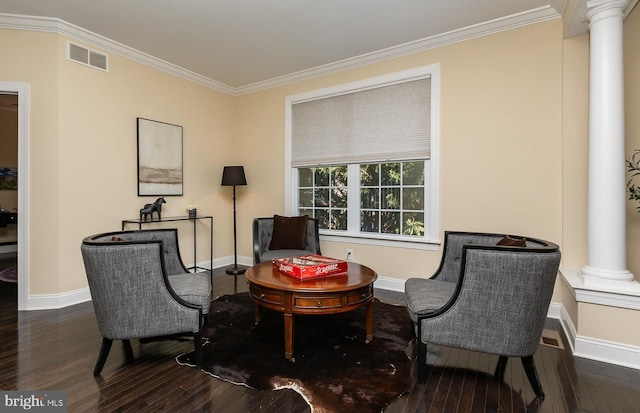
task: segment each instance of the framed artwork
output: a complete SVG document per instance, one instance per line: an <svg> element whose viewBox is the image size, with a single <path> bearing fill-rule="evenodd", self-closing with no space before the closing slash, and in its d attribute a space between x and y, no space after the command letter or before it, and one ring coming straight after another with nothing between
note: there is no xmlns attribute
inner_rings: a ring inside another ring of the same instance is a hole
<svg viewBox="0 0 640 413"><path fill-rule="evenodd" d="M137 117L138 170L138 196L183 196L183 134L181 126L166 123Z"/></svg>
<svg viewBox="0 0 640 413"><path fill-rule="evenodd" d="M17 183L17 169L12 167L0 167L0 190L18 190Z"/></svg>

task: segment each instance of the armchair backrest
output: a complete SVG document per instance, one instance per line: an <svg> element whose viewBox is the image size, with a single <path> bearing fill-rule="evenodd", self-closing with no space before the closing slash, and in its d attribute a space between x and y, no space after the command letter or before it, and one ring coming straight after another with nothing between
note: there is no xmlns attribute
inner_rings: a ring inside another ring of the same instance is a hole
<svg viewBox="0 0 640 413"><path fill-rule="evenodd" d="M462 261L463 250L463 246L468 245L475 245L494 246L506 235L502 234L483 233L450 231L445 231L445 237L443 251L439 267L432 278L437 279L441 281L456 282L459 278ZM550 244L541 240L531 238L527 238L527 248L544 248Z"/></svg>
<svg viewBox="0 0 640 413"><path fill-rule="evenodd" d="M274 217L265 217L261 218L255 218L253 223L254 264L262 262L264 254L268 252L272 237L274 224ZM306 252L309 253L321 254L319 235L318 221L313 218L308 218L306 236L305 250L282 250L284 255L273 253L280 258L288 256L299 255ZM290 253L294 255L285 255Z"/></svg>
<svg viewBox="0 0 640 413"><path fill-rule="evenodd" d="M169 275L183 274L188 272L181 258L179 248L177 230L176 228L170 228L168 229L158 229L140 230L120 231L104 233L89 237L90 240L97 242L111 242L114 237L127 241L153 241L158 240L163 242L163 252L166 272Z"/></svg>
<svg viewBox="0 0 640 413"><path fill-rule="evenodd" d="M82 243L81 248L86 273L99 330L104 338L113 339L129 339L198 331L200 318L202 313L201 307L186 302L179 297L171 287L165 265L164 239L132 239L137 237L144 238L137 230L102 234L85 238Z"/></svg>

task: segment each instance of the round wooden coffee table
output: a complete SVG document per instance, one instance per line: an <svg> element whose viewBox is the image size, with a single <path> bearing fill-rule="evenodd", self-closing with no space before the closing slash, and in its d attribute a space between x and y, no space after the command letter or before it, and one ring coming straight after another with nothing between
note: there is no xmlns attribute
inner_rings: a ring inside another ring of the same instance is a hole
<svg viewBox="0 0 640 413"><path fill-rule="evenodd" d="M295 277L283 274L273 269L272 262L268 261L249 268L246 272L250 294L256 305L256 324L260 322L261 308L266 308L284 313L284 328L285 358L293 362L294 320L294 314L319 315L333 314L350 311L366 305L366 342L369 343L373 338L373 283L378 276L371 268L352 262L348 263L348 274L301 280Z"/></svg>

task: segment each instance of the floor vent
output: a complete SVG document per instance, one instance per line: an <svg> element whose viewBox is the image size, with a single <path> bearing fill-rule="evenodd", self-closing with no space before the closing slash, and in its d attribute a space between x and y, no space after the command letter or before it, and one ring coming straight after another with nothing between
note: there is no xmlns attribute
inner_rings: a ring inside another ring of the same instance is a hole
<svg viewBox="0 0 640 413"><path fill-rule="evenodd" d="M108 59L107 55L102 54L90 49L68 42L67 54L67 58L72 61L102 70L108 71Z"/></svg>
<svg viewBox="0 0 640 413"><path fill-rule="evenodd" d="M540 344L550 347L565 350L559 332L555 330L544 329L541 337Z"/></svg>

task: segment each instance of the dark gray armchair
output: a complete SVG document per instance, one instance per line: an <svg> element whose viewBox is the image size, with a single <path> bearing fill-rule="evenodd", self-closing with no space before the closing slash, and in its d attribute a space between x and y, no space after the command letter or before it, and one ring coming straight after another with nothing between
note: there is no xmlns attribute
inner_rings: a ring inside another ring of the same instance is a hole
<svg viewBox="0 0 640 413"><path fill-rule="evenodd" d="M202 331L209 309L211 298L211 279L208 273L188 273L180 257L178 246L177 229L122 231L99 234L88 237L82 241L81 250L99 330L103 338L102 346L93 374L99 375L107 359L113 340L122 340L128 360L134 359L129 339L140 339L181 334L193 335L197 366L202 364Z"/></svg>
<svg viewBox="0 0 640 413"><path fill-rule="evenodd" d="M426 380L427 343L431 343L499 355L495 376L502 380L508 357L520 357L529 380L536 395L544 399L544 394L538 378L533 359L541 337L555 283L561 255L557 245L543 240L492 234L461 232L446 232L442 259L439 268L431 278L409 278L404 285L409 314L415 324L418 347L417 363L418 381L422 383ZM497 245L499 242L509 244L519 239L525 246Z"/></svg>
<svg viewBox="0 0 640 413"><path fill-rule="evenodd" d="M293 249L289 248L279 249L270 249L274 228L274 217L266 217L262 218L255 218L253 222L253 236L254 258L254 264L271 260L275 258L281 258L297 256L309 254L316 254L321 255L318 224L317 220L313 218L307 218L305 242L304 248L299 248ZM301 218L299 217L288 217L291 218Z"/></svg>

